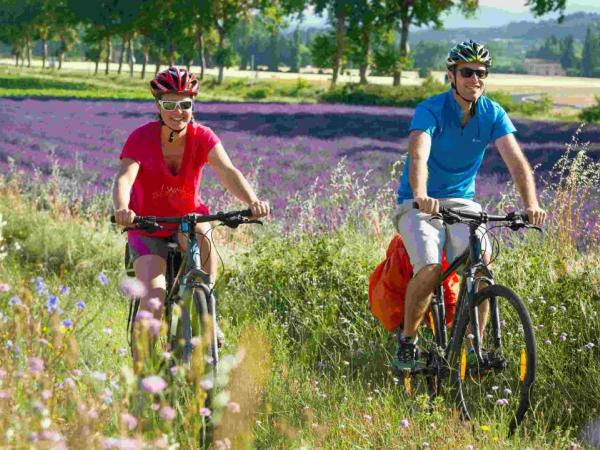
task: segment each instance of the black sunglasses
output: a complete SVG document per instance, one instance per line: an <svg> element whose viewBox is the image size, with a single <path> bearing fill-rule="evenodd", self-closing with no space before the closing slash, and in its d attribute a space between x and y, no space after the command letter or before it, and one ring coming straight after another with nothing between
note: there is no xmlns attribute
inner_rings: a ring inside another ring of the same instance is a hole
<svg viewBox="0 0 600 450"><path fill-rule="evenodd" d="M486 78L488 76L488 72L487 69L480 69L462 68L458 69L458 70L463 78L471 78L473 74L476 74L477 78L482 79Z"/></svg>

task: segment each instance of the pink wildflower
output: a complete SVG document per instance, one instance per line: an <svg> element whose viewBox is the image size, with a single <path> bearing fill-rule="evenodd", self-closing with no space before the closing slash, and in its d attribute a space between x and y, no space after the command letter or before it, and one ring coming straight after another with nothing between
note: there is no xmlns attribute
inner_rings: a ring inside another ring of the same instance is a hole
<svg viewBox="0 0 600 450"><path fill-rule="evenodd" d="M402 419L400 422L401 427L405 429L409 427L409 423L408 419L404 418L406 419Z"/></svg>
<svg viewBox="0 0 600 450"><path fill-rule="evenodd" d="M154 394L162 392L167 386L166 381L159 376L154 375L145 378L141 380L141 385L142 389L150 393Z"/></svg>
<svg viewBox="0 0 600 450"><path fill-rule="evenodd" d="M168 422L172 421L175 418L176 414L176 410L171 407L167 406L163 406L160 410L159 412L159 416L164 420Z"/></svg>
<svg viewBox="0 0 600 450"><path fill-rule="evenodd" d="M131 277L127 277L121 281L120 286L121 291L127 296L134 298L140 298L146 296L146 289L143 283L139 279Z"/></svg>
<svg viewBox="0 0 600 450"><path fill-rule="evenodd" d="M148 300L148 304L151 310L156 311L160 310L162 304L159 298L152 298Z"/></svg>
<svg viewBox="0 0 600 450"><path fill-rule="evenodd" d="M124 425L130 430L131 430L135 429L138 423L138 422L137 418L132 415L128 413L123 413L121 416L121 420Z"/></svg>
<svg viewBox="0 0 600 450"><path fill-rule="evenodd" d="M44 361L40 358L36 357L32 357L28 359L28 363L30 372L34 374L40 373L44 371Z"/></svg>
<svg viewBox="0 0 600 450"><path fill-rule="evenodd" d="M204 417L209 417L212 413L212 412L209 408L203 407L200 411L200 415Z"/></svg>
<svg viewBox="0 0 600 450"><path fill-rule="evenodd" d="M227 405L228 410L234 413L239 413L241 409L239 404L235 402L229 402Z"/></svg>
<svg viewBox="0 0 600 450"><path fill-rule="evenodd" d="M2 292L4 293L9 291L10 290L10 286L8 284L4 283L0 283L0 292Z"/></svg>

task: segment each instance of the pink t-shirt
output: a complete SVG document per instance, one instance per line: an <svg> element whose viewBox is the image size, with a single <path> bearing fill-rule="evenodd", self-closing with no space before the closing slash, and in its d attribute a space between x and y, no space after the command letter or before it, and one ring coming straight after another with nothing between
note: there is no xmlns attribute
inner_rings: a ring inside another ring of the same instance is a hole
<svg viewBox="0 0 600 450"><path fill-rule="evenodd" d="M208 215L208 208L203 202L199 191L202 169L206 162L209 153L220 141L211 129L195 122L188 124L184 153L179 171L175 176L171 173L163 157L161 145L161 126L159 120L142 126L133 131L128 138L119 158L128 158L139 163L140 167L132 189L129 206L137 215L150 215L159 217L180 216L194 212ZM177 228L177 224L162 224L166 229L150 234L140 230L133 233L157 237L165 237L171 235Z"/></svg>

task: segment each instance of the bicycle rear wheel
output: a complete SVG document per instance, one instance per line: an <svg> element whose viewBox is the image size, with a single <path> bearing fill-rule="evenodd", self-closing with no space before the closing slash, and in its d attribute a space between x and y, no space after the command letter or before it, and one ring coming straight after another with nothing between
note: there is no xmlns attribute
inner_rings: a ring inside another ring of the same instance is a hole
<svg viewBox="0 0 600 450"><path fill-rule="evenodd" d="M534 331L528 311L520 298L509 288L498 285L492 285L481 290L475 295L474 304L476 308L484 308L489 305L488 320L480 340L482 358L478 357L474 349L474 331L468 314L461 315L458 322L450 360L456 402L464 418L468 420L475 418L486 424L497 423L508 427L508 433L512 434L523 419L530 405L530 398L535 378L536 366L536 353Z"/></svg>

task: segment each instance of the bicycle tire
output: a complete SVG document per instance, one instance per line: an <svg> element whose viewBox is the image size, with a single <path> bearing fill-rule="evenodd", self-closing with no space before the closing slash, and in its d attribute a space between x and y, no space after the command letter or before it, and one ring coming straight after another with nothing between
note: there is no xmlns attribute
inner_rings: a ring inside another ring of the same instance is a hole
<svg viewBox="0 0 600 450"><path fill-rule="evenodd" d="M468 349L471 338L468 326L470 322L469 314L461 314L456 325L455 340L452 345L449 363L451 370L451 378L456 404L465 420L476 418L485 423L500 423L508 425L508 434L511 435L522 421L530 405L530 399L535 379L537 361L534 331L529 313L522 300L509 288L499 285L491 285L480 290L473 299L474 305L478 307L487 300L490 306L487 323L481 341L485 356L481 362L472 352L470 360L476 363L467 364Z"/></svg>

